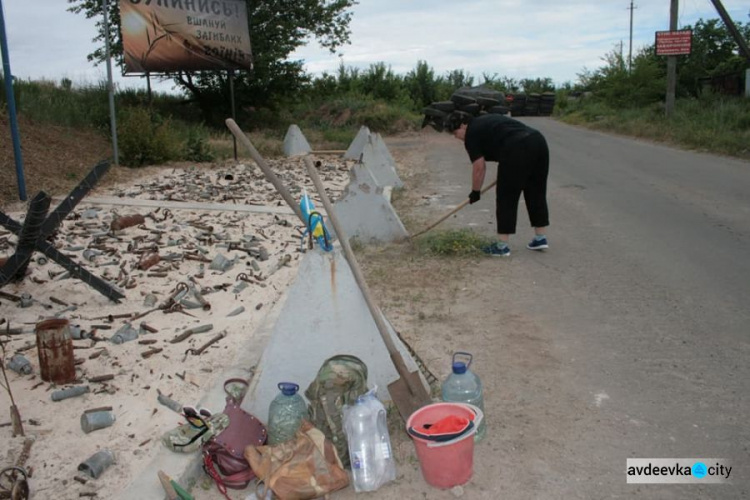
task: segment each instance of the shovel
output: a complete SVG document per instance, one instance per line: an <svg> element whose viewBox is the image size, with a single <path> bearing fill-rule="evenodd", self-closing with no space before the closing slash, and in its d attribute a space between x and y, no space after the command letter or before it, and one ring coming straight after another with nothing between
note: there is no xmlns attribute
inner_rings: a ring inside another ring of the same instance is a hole
<svg viewBox="0 0 750 500"><path fill-rule="evenodd" d="M419 232L411 236L412 239L417 237L429 231L448 218L456 213L469 204L469 200L467 199L447 214L426 228ZM480 191L482 195L491 188L496 185L497 181L494 181Z"/></svg>
<svg viewBox="0 0 750 500"><path fill-rule="evenodd" d="M306 157L304 161L309 174L316 188L337 236L356 281L365 299L366 303L384 342L400 378L388 385L388 390L402 418L406 421L413 412L430 402L430 396L423 384L418 372L409 372L400 353L392 340L381 313L374 301L350 246L348 240L320 180L315 167L310 159Z"/></svg>

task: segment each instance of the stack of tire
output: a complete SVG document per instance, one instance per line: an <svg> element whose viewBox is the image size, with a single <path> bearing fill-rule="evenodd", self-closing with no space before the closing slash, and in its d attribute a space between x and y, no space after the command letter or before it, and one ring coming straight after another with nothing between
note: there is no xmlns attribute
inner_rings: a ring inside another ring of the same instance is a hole
<svg viewBox="0 0 750 500"><path fill-rule="evenodd" d="M507 114L511 111L505 104L505 94L481 85L476 87L463 87L455 91L448 101L433 102L422 110L425 116L422 126L430 125L438 131L444 131L446 120L451 113L458 111L467 113L473 116L479 116L485 114Z"/></svg>
<svg viewBox="0 0 750 500"><path fill-rule="evenodd" d="M509 97L511 115L515 117L522 116L549 116L553 113L555 102L555 92L546 92L541 94L537 93L521 94L515 94Z"/></svg>
<svg viewBox="0 0 750 500"><path fill-rule="evenodd" d="M510 103L510 111L512 116L516 117L525 115L526 104L527 98L526 94L516 94L512 96L512 100Z"/></svg>
<svg viewBox="0 0 750 500"><path fill-rule="evenodd" d="M527 116L539 116L539 110L540 94L536 93L529 93L527 95L525 109L524 114Z"/></svg>
<svg viewBox="0 0 750 500"><path fill-rule="evenodd" d="M541 94L539 104L539 116L551 116L553 112L555 103L555 97L556 97L554 92L546 92Z"/></svg>

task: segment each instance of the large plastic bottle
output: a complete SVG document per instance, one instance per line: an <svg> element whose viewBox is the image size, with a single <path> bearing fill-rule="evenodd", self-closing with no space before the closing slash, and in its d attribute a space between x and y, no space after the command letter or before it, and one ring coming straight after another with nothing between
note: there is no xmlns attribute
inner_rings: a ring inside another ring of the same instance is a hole
<svg viewBox="0 0 750 500"><path fill-rule="evenodd" d="M306 403L302 396L298 394L299 387L296 383L282 382L277 385L281 392L272 400L269 409L268 432L268 443L272 445L284 442L292 439L302 423L302 419L307 417L308 412Z"/></svg>
<svg viewBox="0 0 750 500"><path fill-rule="evenodd" d="M387 423L387 417L385 408L375 395L374 389L359 397L354 405L344 407L343 413L344 419L344 429L347 439L352 471L352 482L356 492L374 491L388 482L396 479L396 470L395 461L392 453Z"/></svg>
<svg viewBox="0 0 750 500"><path fill-rule="evenodd" d="M483 393L483 386L480 377L473 372L469 368L473 359L472 354L465 352L455 352L452 361L452 372L444 381L441 386L442 400L445 402L456 402L472 404L478 407L484 412ZM483 418L478 428L474 438L475 442L481 441L486 433L486 426ZM458 355L468 358L468 362L462 361L457 359Z"/></svg>

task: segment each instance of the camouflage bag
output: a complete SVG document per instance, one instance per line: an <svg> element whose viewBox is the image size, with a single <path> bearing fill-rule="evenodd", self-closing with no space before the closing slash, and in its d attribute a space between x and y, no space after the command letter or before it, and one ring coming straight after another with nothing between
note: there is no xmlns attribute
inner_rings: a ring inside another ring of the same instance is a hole
<svg viewBox="0 0 750 500"><path fill-rule="evenodd" d="M229 426L229 417L223 413L219 413L211 416L204 420L202 425L198 426L186 423L181 425L163 434L161 439L163 444L172 451L182 453L191 453L200 449L203 445L217 434L220 433Z"/></svg>
<svg viewBox="0 0 750 500"><path fill-rule="evenodd" d="M315 379L305 391L305 395L309 403L308 411L311 422L317 428L321 430L334 446L341 461L345 467L349 467L349 458L347 441L343 426L343 407L354 403L359 396L368 392L367 379L368 373L366 365L358 358L352 355L336 355L326 360L319 370Z"/></svg>
<svg viewBox="0 0 750 500"><path fill-rule="evenodd" d="M269 488L277 498L284 500L305 500L319 498L346 487L349 483L349 479L331 442L325 438L322 432L305 419L293 438L277 445L247 446L244 451L244 455L259 481L256 487L256 498L266 498Z"/></svg>

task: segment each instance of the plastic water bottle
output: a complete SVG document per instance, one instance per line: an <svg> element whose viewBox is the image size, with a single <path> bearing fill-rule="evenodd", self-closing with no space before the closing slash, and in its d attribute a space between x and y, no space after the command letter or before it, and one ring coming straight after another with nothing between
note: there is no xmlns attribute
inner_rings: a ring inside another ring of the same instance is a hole
<svg viewBox="0 0 750 500"><path fill-rule="evenodd" d="M347 436L348 448L350 457L354 487L356 492L374 491L388 482L396 479L396 472L395 461L392 453L387 423L387 415L384 405L376 398L374 389L358 398L356 404L344 407L344 430Z"/></svg>
<svg viewBox="0 0 750 500"><path fill-rule="evenodd" d="M269 412L268 441L270 445L281 443L292 439L302 423L302 419L307 417L308 412L306 403L302 396L298 394L299 387L296 383L282 382L277 385L281 392L273 399L270 405Z"/></svg>
<svg viewBox="0 0 750 500"><path fill-rule="evenodd" d="M480 378L473 372L469 368L474 357L470 353L462 352L455 352L452 361L452 372L444 381L441 386L442 400L445 402L456 402L472 404L478 407L484 412L483 393L483 386ZM483 418L478 428L474 438L475 442L481 441L486 433L486 426ZM468 358L468 362L462 361L456 358L460 356Z"/></svg>

